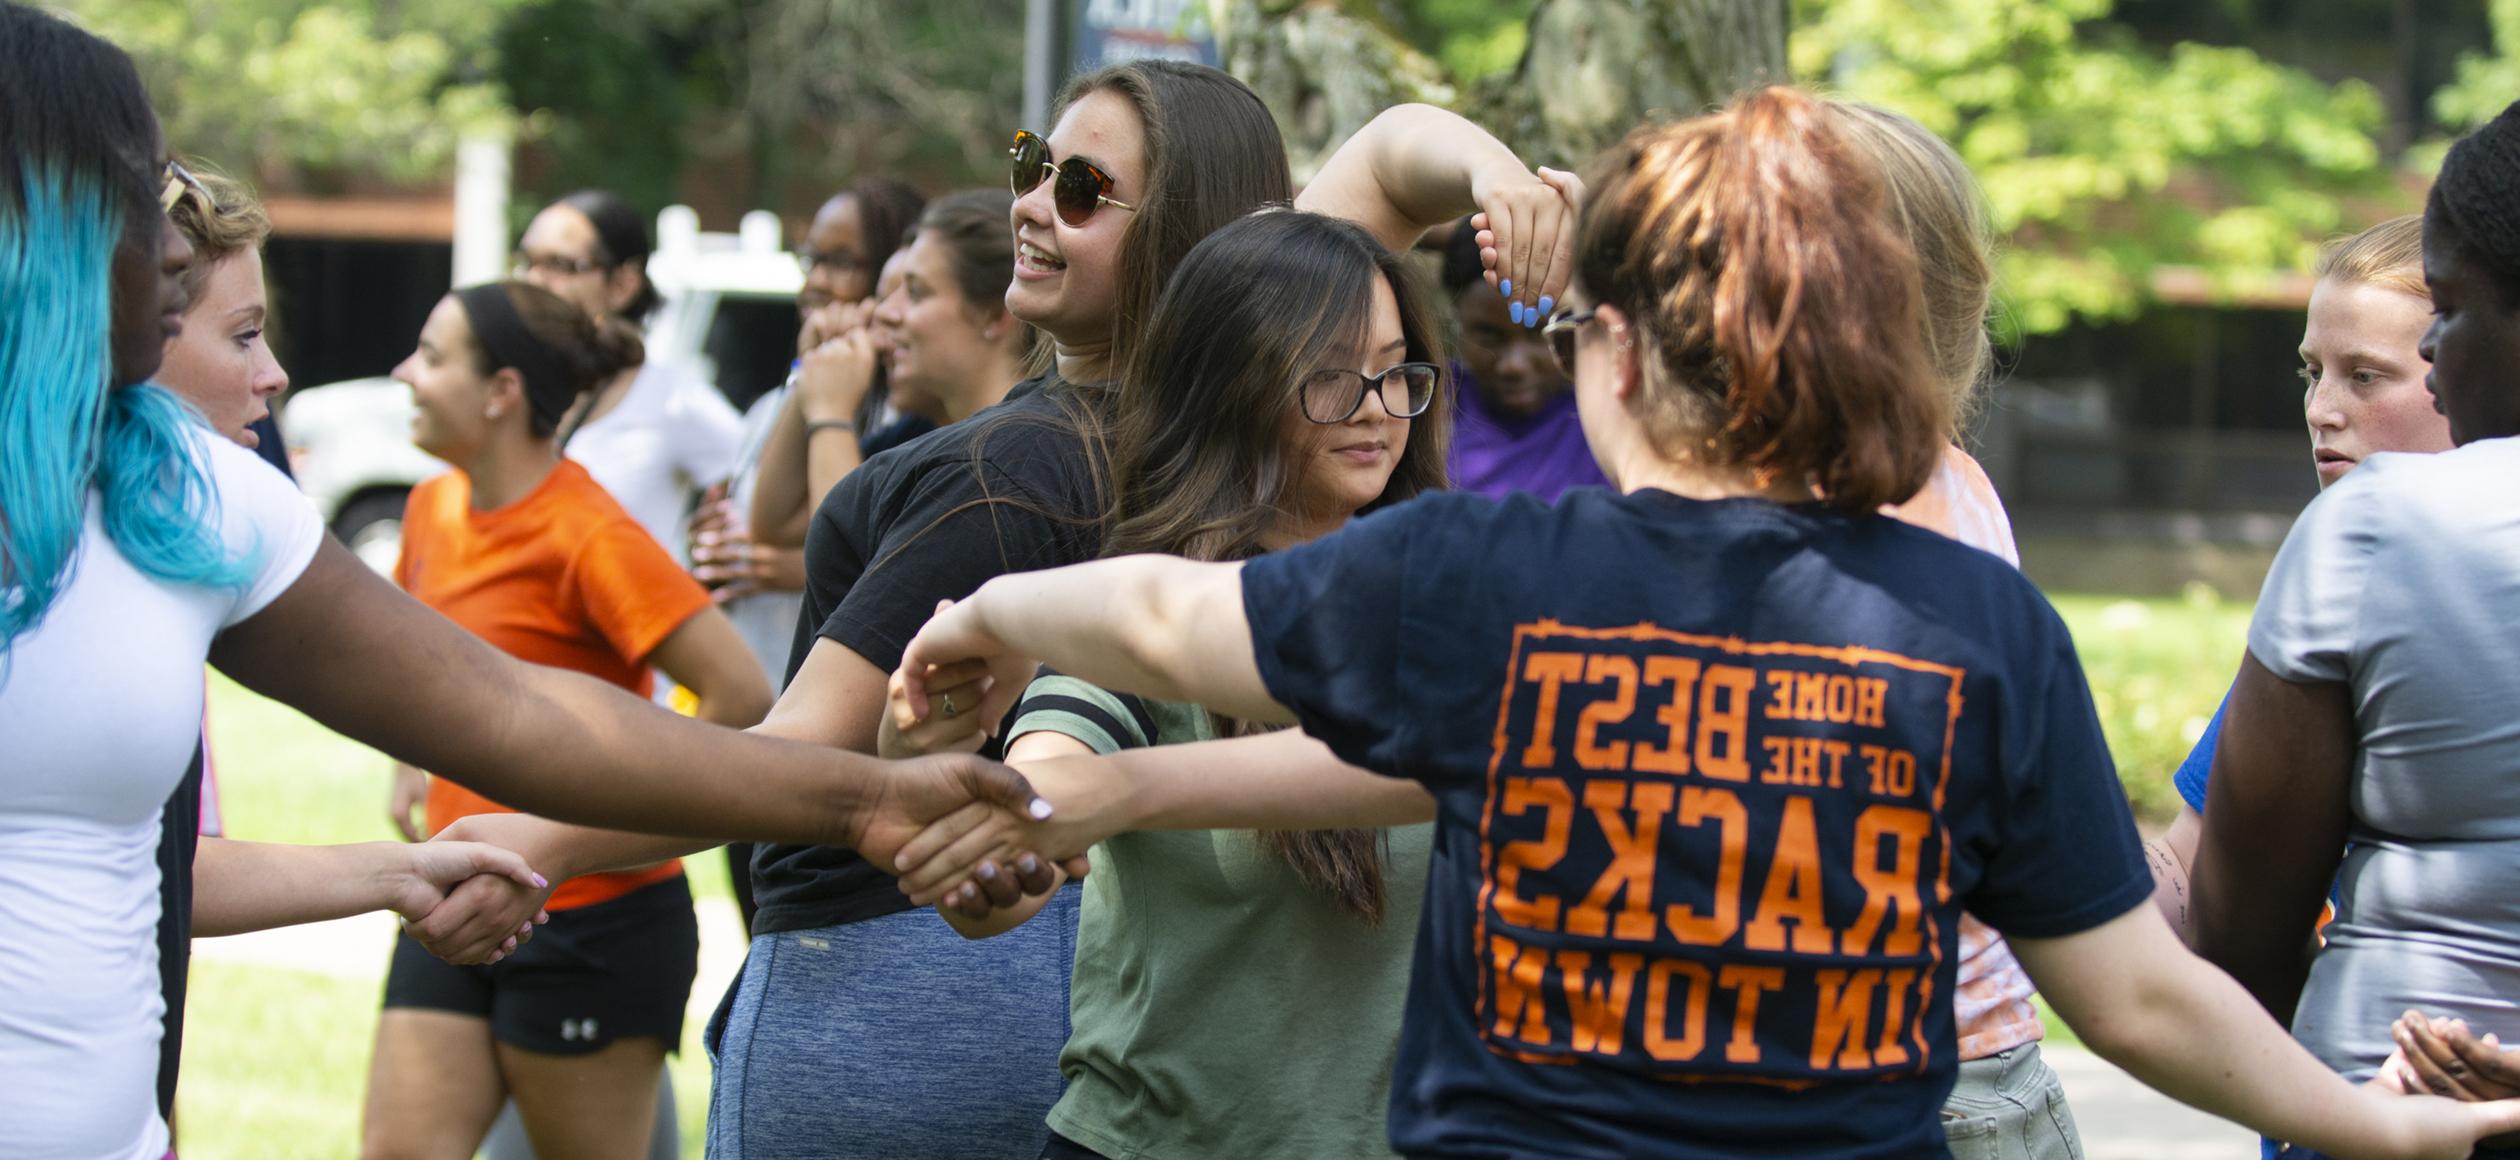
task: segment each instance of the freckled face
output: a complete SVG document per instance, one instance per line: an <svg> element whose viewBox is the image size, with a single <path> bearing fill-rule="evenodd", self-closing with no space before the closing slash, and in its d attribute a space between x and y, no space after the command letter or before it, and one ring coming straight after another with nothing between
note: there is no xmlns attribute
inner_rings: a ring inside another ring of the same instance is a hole
<svg viewBox="0 0 2520 1160"><path fill-rule="evenodd" d="M2371 454L2379 452L2439 452L2452 447L2447 421L2435 410L2422 382L2430 367L2419 351L2420 341L2431 316L2428 302L2385 286L2321 279L2312 292L2300 352L2305 390L2304 408L2322 488L2334 482Z"/></svg>

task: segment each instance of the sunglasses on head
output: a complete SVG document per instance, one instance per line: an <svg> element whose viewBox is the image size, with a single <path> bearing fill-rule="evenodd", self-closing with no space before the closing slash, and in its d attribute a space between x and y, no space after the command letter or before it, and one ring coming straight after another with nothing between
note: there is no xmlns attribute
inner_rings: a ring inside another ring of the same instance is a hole
<svg viewBox="0 0 2520 1160"><path fill-rule="evenodd" d="M207 215L215 205L214 200L200 180L179 162L170 157L165 164L166 182L161 193L162 211L171 213L175 207L189 196L196 199L196 211Z"/></svg>
<svg viewBox="0 0 2520 1160"><path fill-rule="evenodd" d="M1053 198L1058 218L1071 227L1082 227L1103 204L1134 213L1136 207L1107 196L1114 187L1113 177L1091 163L1075 156L1057 164L1051 161L1047 140L1033 133L1018 130L1011 148L1010 188L1018 199L1032 191L1046 178L1054 178Z"/></svg>

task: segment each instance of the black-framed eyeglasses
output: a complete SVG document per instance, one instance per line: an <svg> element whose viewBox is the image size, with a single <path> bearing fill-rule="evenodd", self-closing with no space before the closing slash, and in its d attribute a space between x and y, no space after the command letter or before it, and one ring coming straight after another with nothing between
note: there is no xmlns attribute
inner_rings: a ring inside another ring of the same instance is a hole
<svg viewBox="0 0 2520 1160"><path fill-rule="evenodd" d="M214 199L201 181L178 161L170 157L165 164L164 170L166 181L161 193L162 212L171 213L177 204L189 196L196 198L196 210L206 215L215 207Z"/></svg>
<svg viewBox="0 0 2520 1160"><path fill-rule="evenodd" d="M1597 307L1565 311L1545 324L1541 331L1549 341L1552 352L1562 372L1571 380L1575 374L1577 329L1593 320L1598 311Z"/></svg>
<svg viewBox="0 0 2520 1160"><path fill-rule="evenodd" d="M521 251L513 256L511 270L513 277L523 279L536 272L540 272L559 277L567 277L606 270L609 264L591 258L575 258Z"/></svg>
<svg viewBox="0 0 2520 1160"><path fill-rule="evenodd" d="M1309 421L1324 425L1344 422L1360 409L1370 386L1377 391L1384 412L1395 418L1413 418L1428 409L1441 378L1441 368L1430 362L1403 362L1371 375L1347 369L1322 369L1311 374L1302 382L1299 394L1302 412ZM1399 389L1399 398L1395 402L1394 387Z"/></svg>
<svg viewBox="0 0 2520 1160"><path fill-rule="evenodd" d="M870 267L864 255L845 251L821 251L801 247L793 252L802 272L810 277L818 268L827 268L841 274L864 272Z"/></svg>
<svg viewBox="0 0 2520 1160"><path fill-rule="evenodd" d="M1053 163L1046 139L1028 131L1018 130L1010 150L1010 187L1015 197L1022 198L1054 174L1053 199L1059 220L1072 227L1082 227L1103 204L1134 213L1136 206L1109 197L1115 179L1092 163L1076 157Z"/></svg>

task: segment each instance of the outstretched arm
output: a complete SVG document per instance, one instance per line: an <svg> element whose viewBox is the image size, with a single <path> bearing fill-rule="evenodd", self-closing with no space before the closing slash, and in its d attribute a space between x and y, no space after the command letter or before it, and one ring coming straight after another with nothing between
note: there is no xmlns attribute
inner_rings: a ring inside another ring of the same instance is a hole
<svg viewBox="0 0 2520 1160"><path fill-rule="evenodd" d="M2284 1140L2336 1157L2466 1157L2477 1139L2520 1128L2520 1101L2460 1104L2430 1097L2401 1097L2351 1085L2308 1054L2231 979L2185 950L2151 906L2139 906L2098 927L2062 938L2008 940L2041 992L2087 1046L2167 1095Z"/></svg>
<svg viewBox="0 0 2520 1160"><path fill-rule="evenodd" d="M1255 736L1129 750L1109 755L1065 756L1022 764L1029 781L1059 805L1054 821L1033 823L996 809L966 808L936 823L904 846L899 857L902 889L921 905L936 901L966 915L980 908L977 889L967 877L980 863L1004 861L1014 850L1080 850L1118 833L1147 829L1321 829L1414 824L1434 818L1434 799L1419 784L1345 765L1322 743L1292 729Z"/></svg>
<svg viewBox="0 0 2520 1160"><path fill-rule="evenodd" d="M912 816L931 807L938 816L977 796L1026 810L1033 797L1013 771L958 754L889 766L870 757L730 730L678 717L592 677L523 663L503 654L401 593L328 537L302 576L264 610L222 633L212 649L212 663L250 688L296 707L341 733L520 809L583 824L717 840L762 840L850 846L883 857L928 819Z"/></svg>
<svg viewBox="0 0 2520 1160"><path fill-rule="evenodd" d="M929 716L930 668L984 660L994 681L982 706L983 721L1000 721L1026 687L1038 662L1104 688L1155 699L1194 702L1244 720L1291 724L1293 714L1270 697L1260 677L1242 599L1239 563L1200 563L1161 555L1140 555L997 577L959 604L944 605L907 647L897 674L911 722Z"/></svg>
<svg viewBox="0 0 2520 1160"><path fill-rule="evenodd" d="M476 875L492 875L530 889L542 889L547 882L513 851L467 842L413 844L382 842L321 846L271 844L204 837L194 861L193 932L198 937L213 937L344 917L387 908L415 921L425 915L456 885Z"/></svg>

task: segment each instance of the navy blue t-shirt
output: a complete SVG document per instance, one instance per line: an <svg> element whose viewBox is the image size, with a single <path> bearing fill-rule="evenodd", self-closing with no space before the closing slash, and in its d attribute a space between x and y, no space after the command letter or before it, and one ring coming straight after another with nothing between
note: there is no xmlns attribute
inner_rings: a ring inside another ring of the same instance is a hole
<svg viewBox="0 0 2520 1160"><path fill-rule="evenodd" d="M1767 503L1576 490L1551 509L1525 497L1428 496L1245 566L1241 580L1260 671L1271 694L1347 761L1424 784L1438 799L1439 825L1392 1097L1392 1144L1410 1156L1946 1156L1939 1112L1958 1065L1951 1006L1963 909L2010 935L2054 938L2091 928L2146 903L2153 886L2067 631L2036 589L1998 558L1894 520Z"/></svg>

